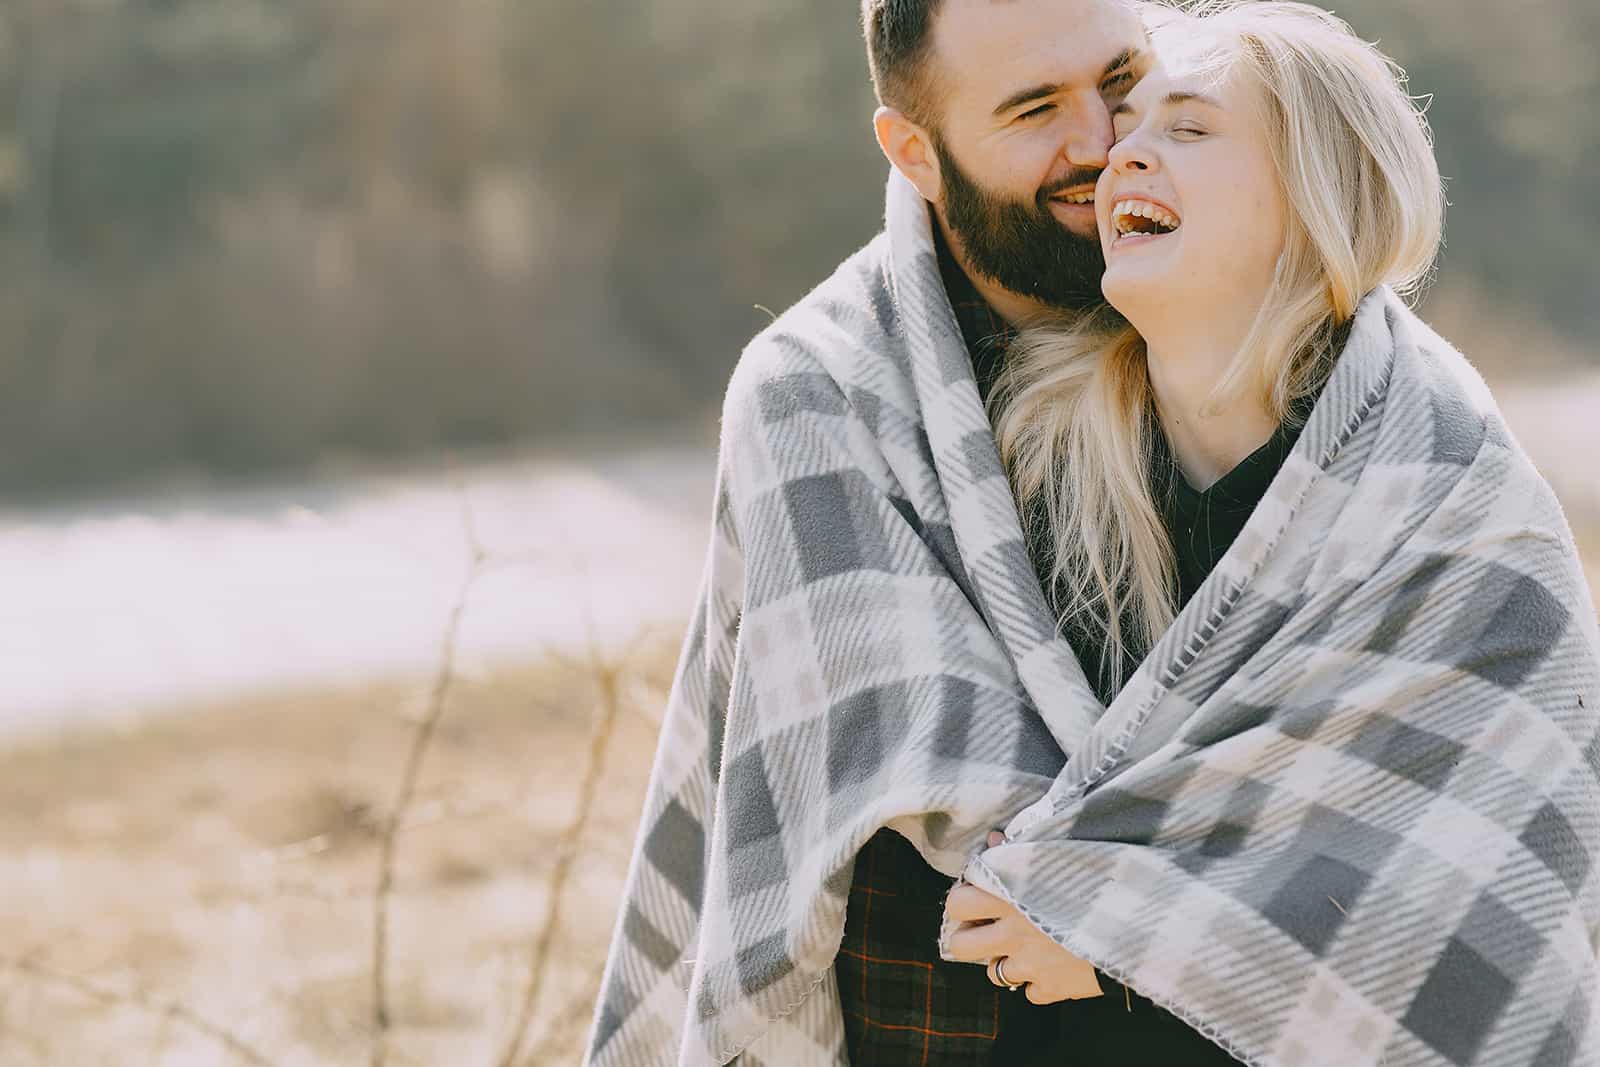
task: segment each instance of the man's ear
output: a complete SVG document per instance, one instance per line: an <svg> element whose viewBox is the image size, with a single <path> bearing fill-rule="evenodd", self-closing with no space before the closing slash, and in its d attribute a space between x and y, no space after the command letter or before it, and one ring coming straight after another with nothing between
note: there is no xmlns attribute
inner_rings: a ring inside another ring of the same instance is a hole
<svg viewBox="0 0 1600 1067"><path fill-rule="evenodd" d="M873 123L877 140L888 161L916 187L925 200L936 204L942 199L942 176L930 134L904 113L894 108L881 105L874 114Z"/></svg>

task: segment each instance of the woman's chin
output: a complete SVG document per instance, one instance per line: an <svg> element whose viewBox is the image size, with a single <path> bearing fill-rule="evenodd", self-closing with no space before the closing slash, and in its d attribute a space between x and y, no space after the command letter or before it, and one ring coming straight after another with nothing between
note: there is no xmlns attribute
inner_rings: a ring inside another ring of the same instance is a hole
<svg viewBox="0 0 1600 1067"><path fill-rule="evenodd" d="M1126 317L1133 318L1139 310L1167 302L1175 295L1175 280L1164 266L1152 263L1127 261L1119 262L1113 259L1108 265L1102 280L1102 292L1107 301Z"/></svg>

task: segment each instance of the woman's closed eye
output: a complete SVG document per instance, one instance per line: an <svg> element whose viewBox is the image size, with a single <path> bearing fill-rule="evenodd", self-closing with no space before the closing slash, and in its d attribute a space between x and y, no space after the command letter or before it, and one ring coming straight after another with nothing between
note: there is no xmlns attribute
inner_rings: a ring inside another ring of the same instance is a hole
<svg viewBox="0 0 1600 1067"><path fill-rule="evenodd" d="M1167 128L1168 135L1183 140L1194 140L1211 135L1211 130L1190 119L1183 119L1172 123ZM1113 143L1119 143L1129 137L1138 129L1139 123L1131 116L1119 121L1120 116L1113 116Z"/></svg>
<svg viewBox="0 0 1600 1067"><path fill-rule="evenodd" d="M1055 109L1055 105L1051 103L1045 103L1030 109L1022 113L1017 116L1018 120L1025 121L1041 117L1051 112Z"/></svg>

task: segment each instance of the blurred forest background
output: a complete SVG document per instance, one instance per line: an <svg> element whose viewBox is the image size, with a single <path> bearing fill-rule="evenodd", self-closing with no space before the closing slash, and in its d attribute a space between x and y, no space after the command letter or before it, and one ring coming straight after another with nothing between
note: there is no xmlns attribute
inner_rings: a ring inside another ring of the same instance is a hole
<svg viewBox="0 0 1600 1067"><path fill-rule="evenodd" d="M868 132L871 102L853 2L629 3L600 0L5 0L0 10L0 248L9 283L0 299L0 489L17 492L102 484L185 465L232 473L301 467L332 451L390 456L710 417L739 348L773 310L794 300L876 230L884 166ZM1447 333L1479 362L1522 357L1476 335L1519 338L1530 364L1548 367L1553 349L1589 359L1600 318L1600 213L1593 198L1600 157L1594 102L1600 95L1600 6L1589 0L1351 0L1336 9L1410 68L1414 92L1427 95L1453 208L1434 309Z"/></svg>

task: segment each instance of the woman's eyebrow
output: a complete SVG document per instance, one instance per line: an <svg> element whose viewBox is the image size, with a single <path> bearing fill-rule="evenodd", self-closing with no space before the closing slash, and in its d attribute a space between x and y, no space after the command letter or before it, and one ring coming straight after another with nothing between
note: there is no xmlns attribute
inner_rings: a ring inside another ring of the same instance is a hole
<svg viewBox="0 0 1600 1067"><path fill-rule="evenodd" d="M1188 90L1177 90L1167 94L1161 101L1162 106L1171 106L1189 102L1196 102L1220 110L1225 110L1221 102L1214 97L1200 92Z"/></svg>
<svg viewBox="0 0 1600 1067"><path fill-rule="evenodd" d="M994 108L992 115L998 117L1025 104L1057 94L1065 88L1060 84L1050 83L1028 87L1013 93Z"/></svg>
<svg viewBox="0 0 1600 1067"><path fill-rule="evenodd" d="M1215 98L1200 92L1187 90L1175 90L1167 94L1158 102L1158 106L1173 106L1188 102L1195 102L1221 110L1225 110L1222 104ZM1110 115L1114 117L1135 113L1138 109L1128 100L1124 100L1111 110Z"/></svg>

